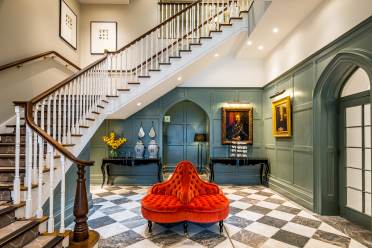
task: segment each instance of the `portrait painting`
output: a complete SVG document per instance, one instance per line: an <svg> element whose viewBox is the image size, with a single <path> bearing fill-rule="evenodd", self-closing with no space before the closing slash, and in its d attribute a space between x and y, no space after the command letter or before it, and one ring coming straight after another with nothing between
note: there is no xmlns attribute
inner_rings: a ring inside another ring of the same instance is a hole
<svg viewBox="0 0 372 248"><path fill-rule="evenodd" d="M232 144L237 142L241 144L249 144L249 145L253 144L253 108L244 106L245 107L222 107L222 144Z"/></svg>
<svg viewBox="0 0 372 248"><path fill-rule="evenodd" d="M272 103L273 129L273 135L276 137L291 137L292 135L292 128L291 107L291 100L289 96L282 99L276 101Z"/></svg>

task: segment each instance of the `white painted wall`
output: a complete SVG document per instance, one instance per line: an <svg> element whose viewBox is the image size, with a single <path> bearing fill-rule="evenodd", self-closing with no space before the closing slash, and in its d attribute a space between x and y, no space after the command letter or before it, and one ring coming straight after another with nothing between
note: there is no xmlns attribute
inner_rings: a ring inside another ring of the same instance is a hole
<svg viewBox="0 0 372 248"><path fill-rule="evenodd" d="M12 62L16 60L31 56L50 50L55 50L76 64L79 64L79 45L77 51L73 49L59 37L59 0L0 0L0 65ZM65 0L78 16L80 12L80 4L75 0ZM79 21L78 23L78 41L79 39Z"/></svg>
<svg viewBox="0 0 372 248"><path fill-rule="evenodd" d="M0 95L1 102L0 107L0 124L12 117L14 113L13 101L17 100L20 101L25 101L30 100L47 89L60 82L73 73L62 64L52 59L43 60L28 63L20 68L14 67L0 72L0 82L1 86Z"/></svg>
<svg viewBox="0 0 372 248"><path fill-rule="evenodd" d="M264 79L263 60L259 59L238 59L234 57L229 56L224 58L217 58L211 63L199 72L192 76L183 83L180 87L261 87L264 83Z"/></svg>
<svg viewBox="0 0 372 248"><path fill-rule="evenodd" d="M85 4L81 5L81 15L80 19L81 25L81 39L80 43L81 49L81 56L80 61L82 66L88 65L98 59L102 55L90 55L90 21L116 21L118 30L118 49L122 47L149 30L153 27L157 25L157 0L136 0L127 5L87 5Z"/></svg>
<svg viewBox="0 0 372 248"><path fill-rule="evenodd" d="M325 0L276 47L265 59L265 69L266 81L269 82L306 58L331 42L349 30L372 14L372 0Z"/></svg>

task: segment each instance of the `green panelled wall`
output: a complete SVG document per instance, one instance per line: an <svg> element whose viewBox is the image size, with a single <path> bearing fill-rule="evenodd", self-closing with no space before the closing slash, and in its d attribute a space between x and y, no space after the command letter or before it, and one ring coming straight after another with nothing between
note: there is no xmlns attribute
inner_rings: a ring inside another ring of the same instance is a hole
<svg viewBox="0 0 372 248"><path fill-rule="evenodd" d="M265 152L270 159L271 167L271 187L310 209L313 209L313 184L314 180L313 161L313 138L317 130L313 130L313 92L319 78L323 71L332 59L343 49L363 49L372 52L372 18L369 18L333 42L300 63L264 87L263 95L264 129L264 140ZM275 139L272 135L272 125L271 102L270 96L283 90L292 97L293 121L293 137L289 139ZM326 184L331 184L336 178L328 178Z"/></svg>
<svg viewBox="0 0 372 248"><path fill-rule="evenodd" d="M251 103L254 108L254 144L249 151L252 156L263 156L263 151L262 106L262 89L250 88L176 88L170 92L132 116L124 120L105 120L91 141L91 159L95 161L95 165L91 170L91 183L102 183L102 175L100 167L103 158L108 155L108 150L102 141L102 136L106 134L110 131L114 131L128 138L128 143L123 146L121 150L121 155L133 155L134 146L137 140L137 134L142 121L146 134L151 127L153 122L158 135L157 140L160 146L160 150L159 154L163 154L162 149L162 133L158 131L163 129L163 116L171 107L180 102L186 100L192 101L198 105L207 113L210 122L210 152L211 156L228 156L228 147L221 144L221 107L226 103L238 102ZM142 182L153 183L147 178L141 178L139 173L137 181ZM144 144L148 144L149 139L146 135Z"/></svg>
<svg viewBox="0 0 372 248"><path fill-rule="evenodd" d="M162 149L162 134L158 131L162 129L162 117L170 107L183 100L189 100L199 105L208 115L210 122L210 156L228 156L228 151L226 146L221 145L221 108L225 102L250 102L254 107L254 144L249 150L251 156L266 156L270 159L271 167L271 187L309 209L313 209L314 185L313 146L313 137L316 132L313 128L313 92L319 78L325 68L338 52L346 48L355 48L367 50L372 52L372 17L368 19L319 51L309 57L262 88L177 88L154 102L126 120L106 120L99 129L91 142L91 159L95 161L95 165L91 170L91 183L101 183L102 178L100 167L102 158L107 156L107 149L101 140L101 136L113 130L128 137L128 142L122 149L122 155L133 153L133 147L136 141L136 135L142 122L147 133L153 122L158 134L157 141ZM277 139L272 136L271 95L285 89L284 95L292 96L293 120L293 137ZM148 143L147 137L144 143ZM336 179L330 177L331 181Z"/></svg>

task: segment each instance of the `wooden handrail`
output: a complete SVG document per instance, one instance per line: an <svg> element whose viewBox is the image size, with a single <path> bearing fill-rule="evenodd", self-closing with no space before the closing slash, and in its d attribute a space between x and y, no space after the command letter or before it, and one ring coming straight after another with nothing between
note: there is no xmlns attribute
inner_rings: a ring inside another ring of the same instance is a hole
<svg viewBox="0 0 372 248"><path fill-rule="evenodd" d="M25 63L42 58L47 56L53 54L76 69L79 70L81 70L81 68L57 52L55 51L48 51L39 54L22 59L16 61L0 66L0 71L4 70L17 66L19 66Z"/></svg>

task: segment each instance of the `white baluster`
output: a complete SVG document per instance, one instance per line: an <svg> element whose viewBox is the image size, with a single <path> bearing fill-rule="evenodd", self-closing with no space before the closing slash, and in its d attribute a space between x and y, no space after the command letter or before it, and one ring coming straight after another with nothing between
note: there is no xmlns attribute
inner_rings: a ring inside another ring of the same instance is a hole
<svg viewBox="0 0 372 248"><path fill-rule="evenodd" d="M32 184L37 184L38 180L38 173L37 160L38 154L37 152L38 148L37 137L36 133L32 132L33 138L33 147L34 145L33 152L33 157L32 180ZM36 104L34 111L34 121L38 126L38 104Z"/></svg>
<svg viewBox="0 0 372 248"><path fill-rule="evenodd" d="M64 114L67 115L67 131L66 144L71 144L71 118L72 113L71 108L72 110L71 105L72 89L72 85L71 82L68 86L67 84L67 100L68 108L67 113Z"/></svg>
<svg viewBox="0 0 372 248"><path fill-rule="evenodd" d="M48 143L48 149L49 147L48 154L49 158L50 156L50 163L49 182L49 209L48 228L48 233L53 233L54 231L54 148L50 145Z"/></svg>
<svg viewBox="0 0 372 248"><path fill-rule="evenodd" d="M32 138L32 131L30 127L26 124L26 154L25 158L27 179L26 187L27 187L26 199L25 218L28 219L32 217L32 154L33 141Z"/></svg>
<svg viewBox="0 0 372 248"><path fill-rule="evenodd" d="M59 90L58 99L58 128L57 132L58 138L58 142L61 143L62 141L62 95L63 91L61 90Z"/></svg>
<svg viewBox="0 0 372 248"><path fill-rule="evenodd" d="M61 202L60 221L60 228L59 232L62 233L66 232L65 231L65 192L65 159L64 155L61 154L61 158L60 159L61 163L60 168L61 166Z"/></svg>
<svg viewBox="0 0 372 248"><path fill-rule="evenodd" d="M44 155L43 153L44 143L42 139L38 134L37 137L39 145L39 157L38 166L39 170L38 177L38 198L36 214L37 218L41 218L43 215L42 204L42 200L43 182L43 173L44 165L43 167L44 162L43 159Z"/></svg>
<svg viewBox="0 0 372 248"><path fill-rule="evenodd" d="M15 148L15 175L13 185L13 204L19 204L20 202L20 178L19 174L20 162L20 108L19 106L15 106L16 121L16 125Z"/></svg>

